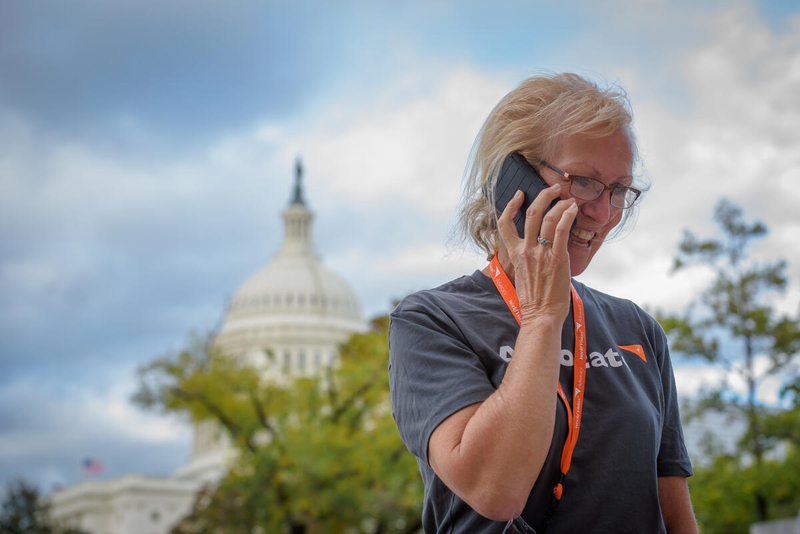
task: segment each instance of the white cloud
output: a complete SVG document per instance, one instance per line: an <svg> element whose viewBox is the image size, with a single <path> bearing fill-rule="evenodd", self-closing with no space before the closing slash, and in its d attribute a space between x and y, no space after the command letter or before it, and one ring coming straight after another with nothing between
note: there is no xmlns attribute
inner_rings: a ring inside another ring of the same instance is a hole
<svg viewBox="0 0 800 534"><path fill-rule="evenodd" d="M303 147L304 158L316 169L315 186L331 197L331 203L343 198L352 203L402 202L416 205L431 213L452 213L459 198L461 179L468 154L475 136L487 114L509 87L505 80L465 65L445 69L428 81L429 90L422 94L396 96L387 102L385 96L377 95L374 102L345 102L334 106L309 130L286 142L288 147ZM400 80L399 85L417 85ZM387 85L391 86L395 80L389 80Z"/></svg>
<svg viewBox="0 0 800 534"><path fill-rule="evenodd" d="M0 279L7 280L9 286L17 287L19 290L27 292L40 292L51 286L61 273L54 265L39 258L34 259L13 259L0 265Z"/></svg>
<svg viewBox="0 0 800 534"><path fill-rule="evenodd" d="M759 260L789 258L793 285L786 297L775 301L779 309L795 314L800 302L800 242L792 238L800 228L793 208L800 203L800 191L794 185L800 171L800 154L784 140L800 138L800 101L796 100L800 42L795 32L774 35L746 4L702 15L709 31L699 48L681 51L682 64L676 59L672 76L686 76L687 103L677 104L643 74L630 69L638 98L634 103L638 130L653 187L643 203L638 227L625 239L605 245L581 281L649 307L676 312L693 299L711 280L709 273L698 269L669 274L684 227L706 237L716 231L711 219L715 202L724 195L743 206L748 219L762 218L772 230L761 246L752 248ZM377 90L373 101L339 101L311 124L282 142L281 157L286 167L300 148L313 171L308 176L321 199L323 212L344 204L357 210L351 216L359 218L359 205L412 205L430 219L431 232L409 243L394 242L390 236L392 222L370 219L368 224L387 225L386 248L367 252L357 246L328 257L328 264L340 272L355 261L368 273L367 294L393 287L399 273L420 280L434 280L444 251L429 240L446 234L457 204L463 170L472 141L488 111L511 86L510 77L462 65L441 69L434 75L423 60L420 70L430 77L430 88L423 92L417 71L403 73L386 84L389 97ZM469 256L474 265L458 264L464 273L483 266L483 258ZM276 131L269 124L261 130Z"/></svg>
<svg viewBox="0 0 800 534"><path fill-rule="evenodd" d="M441 65L417 56L414 70L400 72L367 98L353 99L348 95L329 105L311 121L304 119L302 128L296 124L264 124L256 127L253 137L259 140L273 139L273 132L283 132L275 160L288 169L296 155L302 153L306 168L305 181L315 200L311 207L318 215L315 224L321 225L346 208L352 221L360 221L386 236L377 249L365 248L357 234L348 236L346 248L334 247L326 255L326 265L348 278L362 299L367 315L384 312L390 300L411 291L438 284L472 270L484 260L473 253L447 250L446 242L460 197L462 175L474 138L487 114L512 84L506 74L482 71L466 64ZM393 219L390 213L402 216L413 213L424 233L412 237L410 241L400 241L394 236L402 222ZM359 270L357 280L350 274L356 264ZM375 208L382 205L390 206L385 212Z"/></svg>
<svg viewBox="0 0 800 534"><path fill-rule="evenodd" d="M364 250L351 250L348 254L341 256L334 256L330 258L330 263L333 269L339 271L347 270L348 266L355 265L365 266L373 275L385 278L404 277L413 278L434 274L438 276L446 275L461 274L466 263L474 262L480 259L477 255L470 253L456 253L450 250L442 243L422 242L388 253L377 253Z"/></svg>
<svg viewBox="0 0 800 534"><path fill-rule="evenodd" d="M645 229L640 227L623 239L605 244L594 258L590 269L579 277L580 281L592 287L632 301L639 305L652 310L656 309L667 312L676 312L681 310L704 289L708 286L712 279L711 272L680 272L671 274L673 248L655 238L652 243L647 237L651 234Z"/></svg>
<svg viewBox="0 0 800 534"><path fill-rule="evenodd" d="M688 78L688 102L678 107L642 75L633 77L640 98L634 103L638 129L653 187L642 205L638 227L626 239L607 244L583 279L588 283L652 307L676 311L691 300L711 279L699 270L668 274L684 227L708 236L715 230L711 220L714 203L724 195L743 206L747 219L763 218L772 231L758 251L760 260L788 257L794 285L800 277L800 242L792 238L800 228L793 208L800 203L800 191L794 186L800 167L800 154L784 140L800 138L800 101L790 96L799 93L800 40L793 31L774 35L746 3L702 16L710 28L702 46L684 54L682 70L672 74ZM319 119L318 124L284 143L284 159L293 157L285 147L303 147L308 161L318 170L310 179L324 191L324 203L377 204L388 202L414 205L430 215L436 235L444 233L443 216L455 212L463 169L471 143L488 111L511 86L509 78L462 65L442 71L431 79L431 89L408 98L376 98L375 102L340 102ZM786 299L775 302L785 310L797 310L797 290L793 288ZM428 236L420 236L420 242L405 246L423 258ZM394 243L390 252L379 250L397 264L398 244ZM366 259L380 277L380 258ZM419 81L413 79L396 85L419 88Z"/></svg>
<svg viewBox="0 0 800 534"><path fill-rule="evenodd" d="M135 377L133 368L120 374L124 379L115 384L108 391L98 395L81 396L76 402L87 415L87 419L105 421L111 432L147 443L153 444L188 440L191 435L190 426L187 422L168 416L156 413L146 412L132 404L131 399L137 385L129 377Z"/></svg>
<svg viewBox="0 0 800 534"><path fill-rule="evenodd" d="M200 222L226 209L230 218L259 203L269 205L271 199L266 195L259 201L255 194L263 195L263 185L274 181L289 182L289 176L273 169L273 155L270 147L275 127L265 127L255 132L223 136L199 153L181 154L171 159L151 161L129 160L82 141L55 141L43 135L35 135L25 119L0 109L0 140L10 140L0 151L3 218L21 235L37 232L36 238L51 237L55 234L65 238L91 240L100 232L123 228L132 230L155 227L154 233L180 230L190 216ZM289 192L281 187L281 197Z"/></svg>
<svg viewBox="0 0 800 534"><path fill-rule="evenodd" d="M711 365L698 362L692 365L682 364L674 364L674 371L677 389L680 395L693 397L705 390L714 389L724 382L727 386L727 391L736 395L743 400L747 400L748 392L748 386L743 373L744 365L742 360L737 360L729 372L719 365ZM797 371L797 365L785 369L780 373L768 375L767 372L771 366L769 358L765 356L759 356L754 359L753 369L756 380L756 401L771 406L778 406L785 405L779 394L782 386L785 385L785 377L790 376Z"/></svg>
<svg viewBox="0 0 800 534"><path fill-rule="evenodd" d="M800 281L800 241L794 238L800 229L796 206L800 205L800 190L795 186L800 175L800 153L795 146L800 132L800 36L800 18L796 17L788 30L780 34L773 33L749 4L738 4L708 18L707 43L685 54L682 71L686 78L689 101L679 106L662 97L657 87L640 78L639 98L634 102L637 126L653 187L642 204L638 226L627 239L606 246L598 255L589 275L613 293L619 292L655 307L673 309L688 301L708 281L699 269L672 276L667 275L684 227L706 238L717 232L711 218L716 200L725 196L743 207L746 220L763 220L771 230L768 236L750 249L753 257L761 262L787 258L792 288L786 298L775 301L780 309L796 314L799 304L797 285ZM624 279L617 274L624 270Z"/></svg>
<svg viewBox="0 0 800 534"><path fill-rule="evenodd" d="M0 392L0 398L5 406L24 406L27 414L25 424L6 430L0 445L0 456L8 460L20 460L44 454L52 450L54 443L61 447L82 450L84 454L94 449L97 442L128 440L144 445L187 443L191 435L189 425L174 418L152 413L146 413L131 404L130 398L135 388L133 369L119 373L119 380L104 390L88 389L76 384L64 385L49 381L20 380L4 387Z"/></svg>
<svg viewBox="0 0 800 534"><path fill-rule="evenodd" d="M437 286L447 281L485 266L486 262L483 256L470 251L451 250L442 243L432 242L420 242L390 251L373 251L362 249L352 249L344 253L327 258L326 265L336 272L346 274L357 274L350 282L358 293L366 296L365 311L368 316L384 312L392 299L399 298L413 291ZM356 272L351 268L358 265Z"/></svg>
<svg viewBox="0 0 800 534"><path fill-rule="evenodd" d="M680 396L696 396L701 392L709 388L718 386L724 377L724 371L718 367L700 366L688 366L674 365L674 372L677 390Z"/></svg>

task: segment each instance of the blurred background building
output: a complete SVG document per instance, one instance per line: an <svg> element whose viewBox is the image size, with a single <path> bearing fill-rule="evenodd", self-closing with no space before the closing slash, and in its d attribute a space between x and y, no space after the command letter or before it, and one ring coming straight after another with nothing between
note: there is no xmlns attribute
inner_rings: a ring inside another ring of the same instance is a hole
<svg viewBox="0 0 800 534"><path fill-rule="evenodd" d="M295 182L289 206L283 211L284 235L281 249L265 266L248 277L235 293L215 338L215 344L232 357L240 358L263 370L264 379L281 380L289 377L314 374L322 367L335 364L339 345L353 333L367 331L359 301L350 287L340 276L325 267L312 246L312 214L303 197L302 164L297 160ZM92 534L165 534L191 510L202 488L213 487L222 477L233 451L223 430L213 422L202 422L194 425L192 453L188 463L166 478L133 474L106 481L86 481L54 492L50 497L53 518L61 523L81 529Z"/></svg>

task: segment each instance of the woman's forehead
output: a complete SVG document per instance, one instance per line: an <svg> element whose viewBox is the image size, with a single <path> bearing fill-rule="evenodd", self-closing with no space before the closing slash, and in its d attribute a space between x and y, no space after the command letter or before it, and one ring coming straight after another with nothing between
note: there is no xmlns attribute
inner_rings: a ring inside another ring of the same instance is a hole
<svg viewBox="0 0 800 534"><path fill-rule="evenodd" d="M634 156L629 137L623 132L619 131L609 136L603 137L595 137L583 134L575 134L561 139L554 148L551 163L579 167L586 170L580 172L592 172L597 175L606 175L627 176L631 174ZM578 173L580 169L572 168L567 171L574 173Z"/></svg>

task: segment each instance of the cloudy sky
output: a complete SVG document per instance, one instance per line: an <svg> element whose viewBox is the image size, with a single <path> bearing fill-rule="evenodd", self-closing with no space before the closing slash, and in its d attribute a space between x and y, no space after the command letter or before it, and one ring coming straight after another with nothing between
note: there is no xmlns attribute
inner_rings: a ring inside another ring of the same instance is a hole
<svg viewBox="0 0 800 534"><path fill-rule="evenodd" d="M795 2L630 0L549 2L282 2L173 0L0 2L0 482L22 475L46 489L83 480L79 462L88 455L104 462L106 479L130 472L165 475L187 462L191 436L185 424L131 406L136 368L163 353L180 348L192 331L205 332L219 323L225 303L246 276L267 262L281 243L280 211L289 202L294 159L301 154L306 166L306 199L315 213L314 243L326 264L350 281L368 317L387 312L393 299L485 266L480 255L447 247L466 159L478 127L496 102L522 79L543 70L570 70L628 89L651 188L642 204L637 228L625 238L606 245L581 281L654 309L681 310L709 279L701 270L669 275L672 257L684 227L710 237L712 206L724 195L767 224L771 232L750 249L762 261L787 258L790 289L773 303L784 313L797 314L800 303L800 7ZM687 395L717 378L715 370L677 361L679 389ZM779 383L772 381L759 392L763 401L774 403Z"/></svg>

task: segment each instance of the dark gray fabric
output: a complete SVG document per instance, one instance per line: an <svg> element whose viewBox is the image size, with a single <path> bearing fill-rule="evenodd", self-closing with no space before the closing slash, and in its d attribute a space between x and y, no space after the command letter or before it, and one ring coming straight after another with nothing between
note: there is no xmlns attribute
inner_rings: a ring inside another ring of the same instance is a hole
<svg viewBox="0 0 800 534"><path fill-rule="evenodd" d="M691 466L684 446L673 374L665 334L656 321L633 303L598 292L572 280L584 302L589 353L582 424L560 506L547 530L548 534L585 532L600 533L665 533L657 496L657 476L691 476ZM485 400L500 384L513 348L520 328L490 279L477 271L439 287L409 295L392 311L389 335L390 356L389 369L393 413L400 435L408 448L417 458L424 483L423 525L426 533L502 533L503 525L480 516L448 489L429 466L426 449L431 433L445 418L467 405ZM559 400L552 444L540 476L531 492L522 517L539 531L560 473L560 456L567 433L566 410ZM562 330L561 383L566 392L572 392L573 321L571 311ZM647 362L619 345L642 345Z"/></svg>

